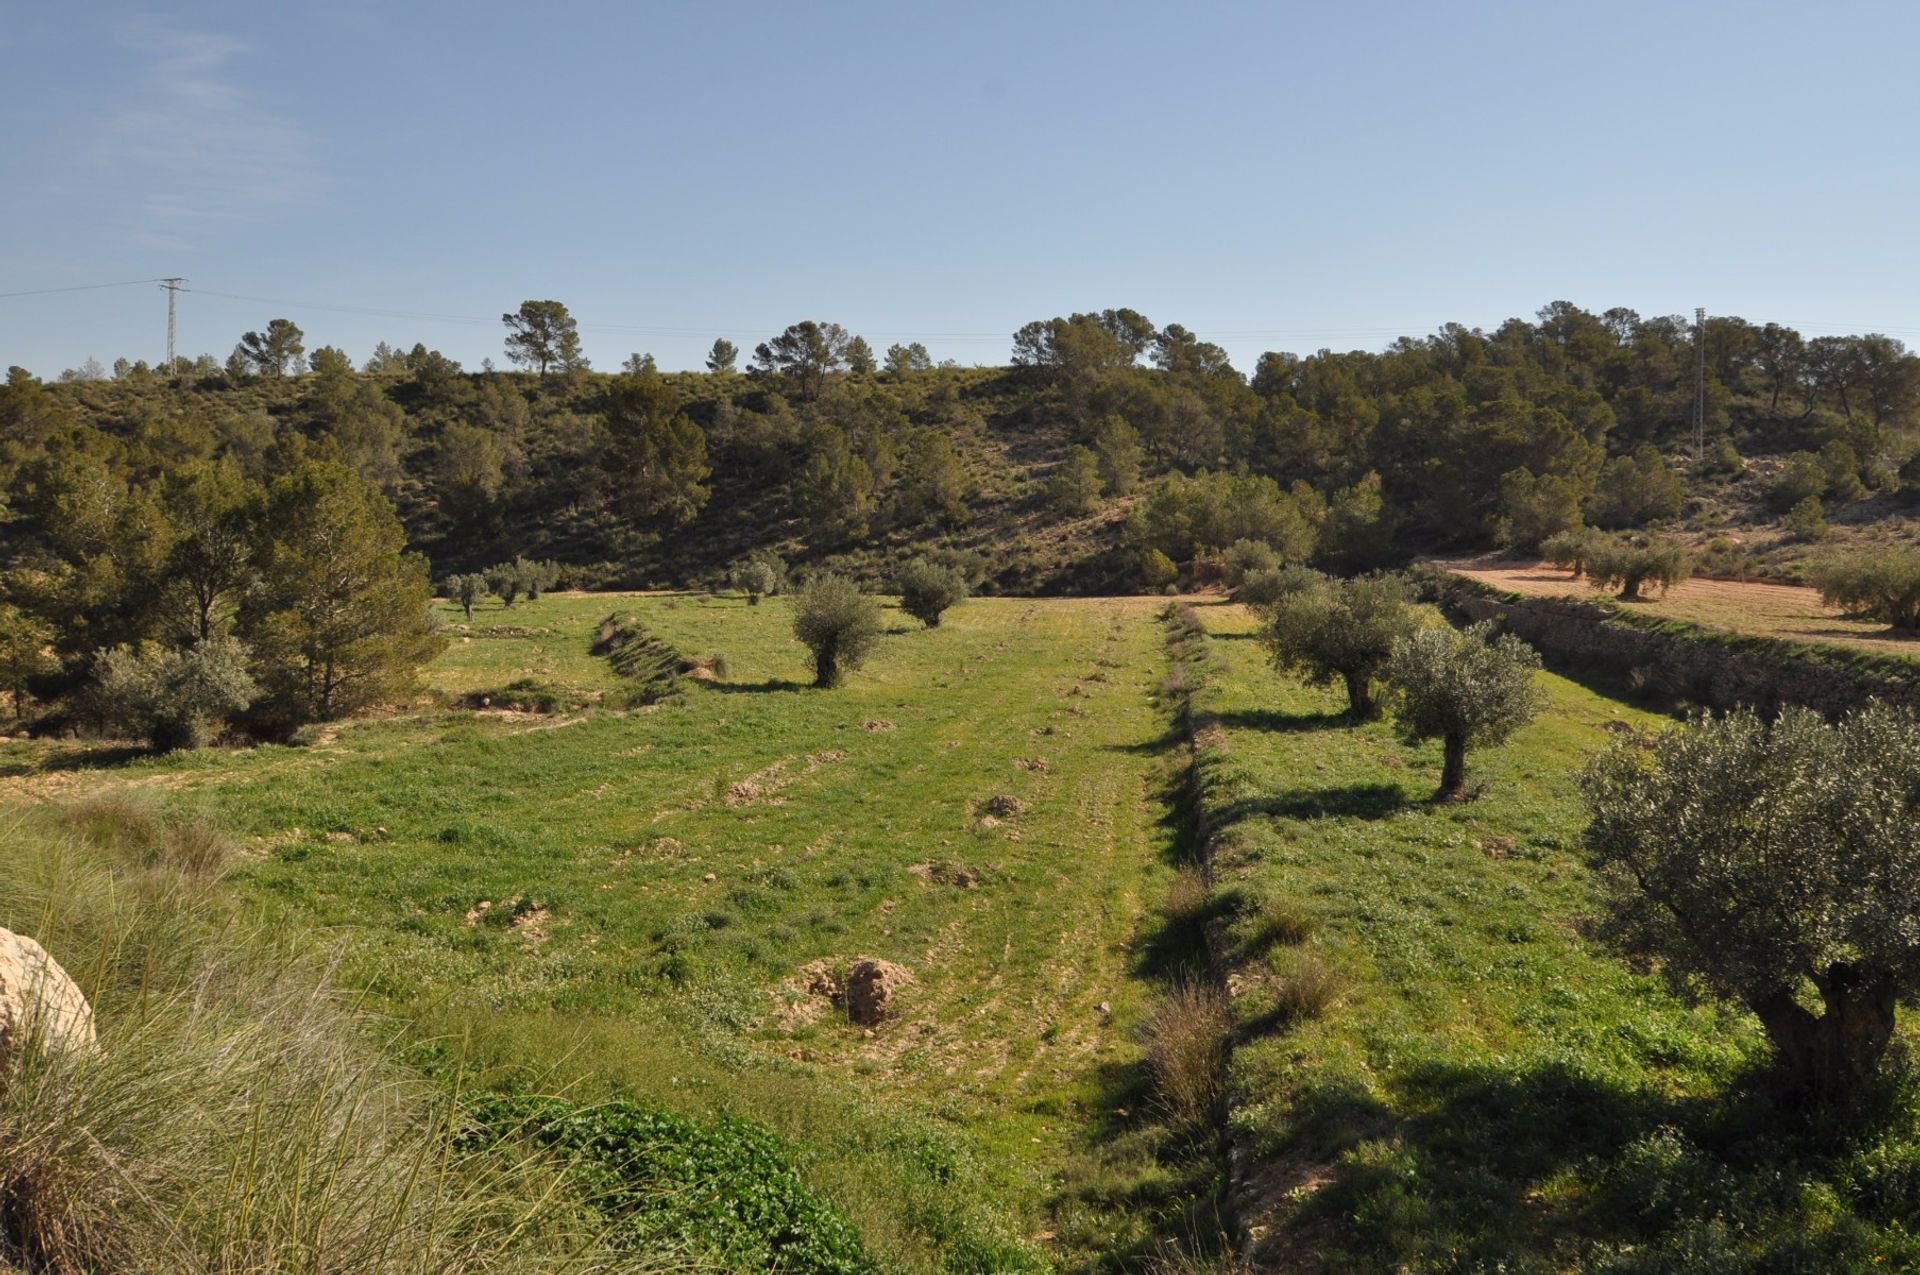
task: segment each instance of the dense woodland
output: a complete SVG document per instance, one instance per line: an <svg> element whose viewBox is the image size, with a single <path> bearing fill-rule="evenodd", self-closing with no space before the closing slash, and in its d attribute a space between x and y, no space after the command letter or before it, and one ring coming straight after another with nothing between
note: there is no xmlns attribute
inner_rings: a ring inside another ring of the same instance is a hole
<svg viewBox="0 0 1920 1275"><path fill-rule="evenodd" d="M13 367L0 394L9 687L73 680L102 651L154 641L179 650L230 634L277 657L253 666L280 721L329 716L395 690L380 664L429 650L434 639L414 620L434 581L517 557L559 563L562 585L602 587L712 583L755 551L884 581L913 554L941 546L980 553L988 587L1005 591L1124 592L1199 577L1236 541L1265 542L1282 562L1358 571L1424 551L1507 544L1526 550L1572 527L1633 528L1730 515L1716 493L1759 492L1749 504L1802 540L1824 533L1829 515L1874 497L1876 515L1901 503L1920 421L1920 359L1886 336L1808 338L1777 324L1716 317L1705 323L1706 447L1692 454L1695 328L1680 318L1557 304L1488 332L1456 326L1373 353L1264 354L1248 376L1194 332L1122 309L1033 321L1014 334L1008 367L937 366L917 343L877 352L835 323L798 322L750 354L717 340L704 373L661 372L642 354L611 375L590 370L563 304L531 300L504 317L512 371L469 371L427 347L380 347L361 366L282 319L243 336L230 358L75 369L49 384ZM358 575L319 561L352 541Z"/></svg>

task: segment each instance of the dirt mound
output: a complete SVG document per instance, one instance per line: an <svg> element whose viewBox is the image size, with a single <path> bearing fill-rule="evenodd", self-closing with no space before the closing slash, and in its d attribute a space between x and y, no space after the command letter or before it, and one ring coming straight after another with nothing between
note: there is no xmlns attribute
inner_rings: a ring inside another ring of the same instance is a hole
<svg viewBox="0 0 1920 1275"><path fill-rule="evenodd" d="M977 809L981 816L999 821L1012 818L1024 812L1027 803L1016 797L1008 794L997 794L981 801Z"/></svg>
<svg viewBox="0 0 1920 1275"><path fill-rule="evenodd" d="M903 966L877 958L860 958L849 968L845 988L846 1011L852 1023L872 1027L897 1012L897 1000L902 990L916 981L912 973Z"/></svg>

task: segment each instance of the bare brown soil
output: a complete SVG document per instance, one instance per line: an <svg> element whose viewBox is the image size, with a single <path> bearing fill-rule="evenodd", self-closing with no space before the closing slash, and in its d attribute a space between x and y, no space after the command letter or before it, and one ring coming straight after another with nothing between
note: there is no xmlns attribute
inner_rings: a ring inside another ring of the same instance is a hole
<svg viewBox="0 0 1920 1275"><path fill-rule="evenodd" d="M1854 620L1823 604L1817 589L1784 584L1693 578L1660 595L1630 605L1657 614L1738 633L1858 647L1905 657L1920 657L1920 640L1891 636L1885 626ZM1435 565L1502 590L1532 595L1599 599L1611 596L1583 579L1572 579L1565 570L1537 561L1481 557L1435 560Z"/></svg>

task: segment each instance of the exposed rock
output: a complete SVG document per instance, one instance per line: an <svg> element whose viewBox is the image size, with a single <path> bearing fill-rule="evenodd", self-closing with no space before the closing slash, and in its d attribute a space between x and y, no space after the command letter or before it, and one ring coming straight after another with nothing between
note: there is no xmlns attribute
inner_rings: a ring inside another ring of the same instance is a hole
<svg viewBox="0 0 1920 1275"><path fill-rule="evenodd" d="M897 997L903 988L915 982L913 975L905 967L877 958L862 958L855 961L848 972L845 987L846 1010L849 1018L855 1024L870 1026L880 1023L896 1008Z"/></svg>
<svg viewBox="0 0 1920 1275"><path fill-rule="evenodd" d="M63 968L33 939L0 928L0 1062L31 1039L39 1041L44 1052L51 1053L90 1049L96 1041L92 1012L82 992Z"/></svg>

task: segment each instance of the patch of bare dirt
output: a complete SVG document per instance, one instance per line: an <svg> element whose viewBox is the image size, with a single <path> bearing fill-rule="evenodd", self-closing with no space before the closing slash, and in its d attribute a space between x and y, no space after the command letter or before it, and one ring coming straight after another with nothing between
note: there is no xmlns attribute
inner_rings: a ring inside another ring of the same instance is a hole
<svg viewBox="0 0 1920 1275"><path fill-rule="evenodd" d="M726 805L737 807L763 802L777 802L783 800L776 795L796 780L813 773L823 767L844 760L847 755L844 750L831 749L807 755L804 766L796 766L785 758L730 785L725 794Z"/></svg>

